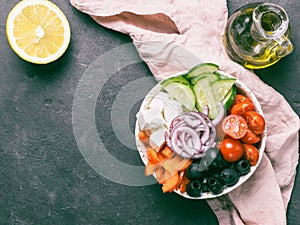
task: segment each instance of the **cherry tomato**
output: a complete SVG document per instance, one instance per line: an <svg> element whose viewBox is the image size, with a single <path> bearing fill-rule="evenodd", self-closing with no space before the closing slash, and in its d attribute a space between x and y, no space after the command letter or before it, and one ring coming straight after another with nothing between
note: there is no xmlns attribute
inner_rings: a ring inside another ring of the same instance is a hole
<svg viewBox="0 0 300 225"><path fill-rule="evenodd" d="M237 94L235 97L234 102L233 100L233 105L238 104L236 103L247 102L252 103L251 99L241 94Z"/></svg>
<svg viewBox="0 0 300 225"><path fill-rule="evenodd" d="M244 118L246 119L249 129L255 133L256 134L262 134L264 130L265 126L265 121L262 115L261 115L255 111L248 111L244 113Z"/></svg>
<svg viewBox="0 0 300 225"><path fill-rule="evenodd" d="M253 144L258 143L261 139L261 137L250 130L248 129L245 135L241 140L243 142L249 144Z"/></svg>
<svg viewBox="0 0 300 225"><path fill-rule="evenodd" d="M238 103L232 106L230 113L231 114L243 115L245 112L250 111L254 111L255 109L254 105L250 102L242 102Z"/></svg>
<svg viewBox="0 0 300 225"><path fill-rule="evenodd" d="M221 142L220 146L220 150L224 159L228 162L233 162L237 161L243 156L244 152L242 144L240 141L229 137L227 137Z"/></svg>
<svg viewBox="0 0 300 225"><path fill-rule="evenodd" d="M222 128L225 134L227 134L231 137L235 139L239 139L243 137L248 129L247 123L245 119L241 116L232 114L224 118L223 122L222 123Z"/></svg>
<svg viewBox="0 0 300 225"><path fill-rule="evenodd" d="M249 144L243 144L244 151L245 153L244 152L244 157L249 161L251 166L255 166L257 164L259 157L259 152L257 148L253 145Z"/></svg>

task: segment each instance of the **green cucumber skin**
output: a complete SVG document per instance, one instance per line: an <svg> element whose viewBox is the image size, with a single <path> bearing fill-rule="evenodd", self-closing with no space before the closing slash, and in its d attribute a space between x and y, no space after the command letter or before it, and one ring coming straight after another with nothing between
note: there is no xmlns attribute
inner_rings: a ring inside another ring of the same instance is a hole
<svg viewBox="0 0 300 225"><path fill-rule="evenodd" d="M232 104L236 94L236 88L234 84L236 80L235 78L230 78L223 76L218 71L218 65L211 63L204 63L198 65L191 69L186 73L179 76L169 78L163 81L162 81L161 85L165 88L168 84L173 83L184 85L190 88L192 92L188 91L187 93L189 96L193 93L195 101L195 106L198 111L203 111L203 106L208 105L210 109L209 118L213 119L217 116L219 108L218 107L218 102L222 102L222 103L227 111L230 108Z"/></svg>
<svg viewBox="0 0 300 225"><path fill-rule="evenodd" d="M224 98L222 102L224 106L226 111L228 111L231 107L234 101L235 97L237 93L237 89L236 86L232 86L231 90L228 93Z"/></svg>
<svg viewBox="0 0 300 225"><path fill-rule="evenodd" d="M199 111L203 111L203 106L208 105L210 109L209 112L209 117L213 118L216 116L217 112L216 109L217 111L216 105L217 107L217 103L215 100L214 95L212 91L210 82L206 79L201 79L194 85L193 89L195 94L196 102L196 107ZM202 94L204 97L204 99L201 98Z"/></svg>
<svg viewBox="0 0 300 225"><path fill-rule="evenodd" d="M231 88L234 84L236 80L237 79L231 78L228 78L224 79L220 79L212 83L211 86L213 92L216 100L216 102L218 102L222 101ZM220 93L220 89L222 88L225 93Z"/></svg>
<svg viewBox="0 0 300 225"><path fill-rule="evenodd" d="M161 85L164 87L168 85L170 83L174 82L183 84L190 85L190 82L186 79L184 75L179 75L181 76L171 77L161 82Z"/></svg>
<svg viewBox="0 0 300 225"><path fill-rule="evenodd" d="M187 85L182 83L174 82L169 82L168 84L163 87L171 96L183 105L183 106L189 110L193 110L195 107L196 100L195 99L195 94L190 84ZM170 85L174 85L172 84L178 85L180 87L181 85L181 89L185 89L184 91L186 95L190 101L188 101L192 104L188 104L185 102L181 100L185 100L177 97L179 96L173 95L171 94L171 90L173 89L169 89Z"/></svg>
<svg viewBox="0 0 300 225"><path fill-rule="evenodd" d="M222 102L224 104L222 101L234 85L236 79L232 78L227 78L223 79L221 78L211 83L210 83L208 79L202 78L204 79L199 79L195 84L193 89L196 96L196 106L199 111L202 111L204 105L208 105L210 110L209 111L209 116L212 120L213 119L217 116L218 112L218 105L217 107L218 102ZM220 92L220 88L224 89L219 93Z"/></svg>
<svg viewBox="0 0 300 225"><path fill-rule="evenodd" d="M205 73L213 73L219 69L219 66L215 64L211 63L203 63L198 65L197 65L191 69L187 72L187 78L190 79L191 79L198 76L199 75Z"/></svg>
<svg viewBox="0 0 300 225"><path fill-rule="evenodd" d="M220 79L220 76L218 74L214 73L202 73L204 74L200 74L199 76L192 78L190 82L191 82L192 86L193 85L200 79L205 79L205 78L209 80L210 82L211 83Z"/></svg>

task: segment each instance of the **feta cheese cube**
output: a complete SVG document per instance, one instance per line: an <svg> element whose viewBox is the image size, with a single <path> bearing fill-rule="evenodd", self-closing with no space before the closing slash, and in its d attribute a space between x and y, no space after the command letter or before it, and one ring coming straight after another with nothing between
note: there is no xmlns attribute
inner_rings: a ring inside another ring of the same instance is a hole
<svg viewBox="0 0 300 225"><path fill-rule="evenodd" d="M138 121L139 126L141 130L151 130L156 129L160 127L164 126L164 120L162 115L160 111L156 108L149 108L151 109L142 110L137 113L136 117Z"/></svg>
<svg viewBox="0 0 300 225"><path fill-rule="evenodd" d="M163 111L164 103L165 102L169 101L170 97L167 93L161 91L155 95L148 104L148 108L156 108L160 111L162 112Z"/></svg>
<svg viewBox="0 0 300 225"><path fill-rule="evenodd" d="M175 100L169 100L168 102L164 102L164 107L163 105L164 110L163 111L163 115L167 125L168 128L170 124L174 118L183 113L183 108L181 104Z"/></svg>
<svg viewBox="0 0 300 225"><path fill-rule="evenodd" d="M153 130L150 136L149 141L149 145L157 151L159 151L161 147L164 144L165 140L164 136L166 131L167 131L167 129L163 127L159 128L157 130Z"/></svg>

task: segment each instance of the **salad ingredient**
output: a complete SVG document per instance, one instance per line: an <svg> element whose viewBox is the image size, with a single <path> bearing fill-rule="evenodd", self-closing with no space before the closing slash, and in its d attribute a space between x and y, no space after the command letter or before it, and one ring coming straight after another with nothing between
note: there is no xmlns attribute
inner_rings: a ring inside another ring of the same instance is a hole
<svg viewBox="0 0 300 225"><path fill-rule="evenodd" d="M202 182L201 189L202 193L206 193L210 191L208 184L208 178L206 177L205 176Z"/></svg>
<svg viewBox="0 0 300 225"><path fill-rule="evenodd" d="M202 73L204 74L199 74L198 76L191 79L191 83L193 86L196 82L197 84L197 81L201 79L205 79L209 80L210 83L214 83L212 82L216 81L220 79L220 76L218 74L214 73Z"/></svg>
<svg viewBox="0 0 300 225"><path fill-rule="evenodd" d="M205 155L201 160L200 164L203 170L205 169L208 171L210 170L214 172L219 171L223 168L227 166L228 166L228 164L223 158L221 153L219 149L215 147L211 147L213 148L208 149Z"/></svg>
<svg viewBox="0 0 300 225"><path fill-rule="evenodd" d="M163 155L167 158L171 158L173 156L174 152L167 146L166 146L162 149L161 154Z"/></svg>
<svg viewBox="0 0 300 225"><path fill-rule="evenodd" d="M234 84L235 80L236 79L227 79L223 78L215 81L212 83L207 79L200 79L194 84L193 88L196 98L196 107L199 111L203 111L203 106L207 105L209 108L209 118L214 119L218 114L218 102L221 102L227 94Z"/></svg>
<svg viewBox="0 0 300 225"><path fill-rule="evenodd" d="M202 107L203 109L202 113L206 115L207 117L209 113L209 109L208 105L206 105Z"/></svg>
<svg viewBox="0 0 300 225"><path fill-rule="evenodd" d="M173 119L177 116L183 113L183 106L178 102L174 99L170 100L166 102L163 103L163 108L162 113L165 120L165 123L168 128L170 124Z"/></svg>
<svg viewBox="0 0 300 225"><path fill-rule="evenodd" d="M172 120L178 115L183 113L183 107L181 103L180 103L167 93L163 91L159 91L155 96L150 97L150 101L148 103L145 107L147 109L151 109L156 111L156 112L161 114L164 120L164 124L167 128L168 127ZM149 117L145 118L150 120L151 123L151 117Z"/></svg>
<svg viewBox="0 0 300 225"><path fill-rule="evenodd" d="M233 104L237 91L235 86L232 86L232 87L228 92L222 101L223 105L224 105L225 111L228 111Z"/></svg>
<svg viewBox="0 0 300 225"><path fill-rule="evenodd" d="M165 172L163 167L159 167L155 172L155 174L158 180L161 181L163 180L164 172Z"/></svg>
<svg viewBox="0 0 300 225"><path fill-rule="evenodd" d="M160 163L156 163L151 161L149 161L146 166L145 169L145 176L148 176L153 174L156 170L160 168Z"/></svg>
<svg viewBox="0 0 300 225"><path fill-rule="evenodd" d="M176 172L170 176L164 181L164 186L163 184L162 189L163 193L170 192L174 190L177 186L179 181L179 174L180 173Z"/></svg>
<svg viewBox="0 0 300 225"><path fill-rule="evenodd" d="M221 180L224 184L228 186L232 186L236 184L237 183L239 179L239 175L238 175L237 171L231 168L227 168L223 169L220 173L220 176Z"/></svg>
<svg viewBox="0 0 300 225"><path fill-rule="evenodd" d="M187 178L189 178L191 180L198 180L202 179L204 175L204 171L201 167L199 163L193 162L195 163L193 163L187 168L186 173Z"/></svg>
<svg viewBox="0 0 300 225"><path fill-rule="evenodd" d="M212 120L212 124L215 126L217 126L222 120L225 116L226 112L225 111L224 105L220 102L218 103L219 111L219 112L217 116Z"/></svg>
<svg viewBox="0 0 300 225"><path fill-rule="evenodd" d="M238 103L241 103L246 102L251 103L253 104L251 100L249 100L251 99L241 94L236 94L236 95L233 102L234 105Z"/></svg>
<svg viewBox="0 0 300 225"><path fill-rule="evenodd" d="M163 127L159 127L159 128L152 131L150 136L149 139L149 144L150 146L158 151L163 145L165 141L164 138L164 134L167 130L167 129Z"/></svg>
<svg viewBox="0 0 300 225"><path fill-rule="evenodd" d="M203 157L208 148L210 148L215 142L216 132L214 127L210 119L204 114L200 112L194 112L192 111L185 114L180 115L171 122L170 127L169 134L165 133L165 139L168 146L177 154L185 158L194 158L192 159Z"/></svg>
<svg viewBox="0 0 300 225"><path fill-rule="evenodd" d="M149 146L146 147L147 155L148 158L151 162L156 163L160 163L162 161L158 156L157 152L152 148Z"/></svg>
<svg viewBox="0 0 300 225"><path fill-rule="evenodd" d="M188 71L186 76L190 79L193 78L197 77L201 74L206 73L212 73L216 72L219 68L219 66L213 63L203 63L194 67Z"/></svg>
<svg viewBox="0 0 300 225"><path fill-rule="evenodd" d="M230 113L231 114L243 115L246 111L254 111L255 109L254 105L252 103L248 102L242 102L238 103L232 106Z"/></svg>
<svg viewBox="0 0 300 225"><path fill-rule="evenodd" d="M187 184L191 181L184 175L184 170L183 172L183 176L181 181L179 185L179 188L178 188L180 192L181 193L182 193L186 192L186 188Z"/></svg>
<svg viewBox="0 0 300 225"><path fill-rule="evenodd" d="M189 182L186 187L186 191L189 196L194 197L200 197L201 193L201 184L199 180L194 180L190 182Z"/></svg>
<svg viewBox="0 0 300 225"><path fill-rule="evenodd" d="M213 82L211 87L214 94L214 96L217 102L223 100L226 95L233 86L236 80L237 79L231 78L222 78L224 79L220 79L214 82Z"/></svg>
<svg viewBox="0 0 300 225"><path fill-rule="evenodd" d="M249 171L250 173L250 165L249 161L245 159L242 159L238 161L235 164L235 168L240 175L244 175L248 173Z"/></svg>
<svg viewBox="0 0 300 225"><path fill-rule="evenodd" d="M180 156L176 154L173 155L175 156L172 156L163 161L162 166L163 166L165 170L170 171L168 172L173 173L177 171L185 170L192 162L192 160L187 159L183 158Z"/></svg>
<svg viewBox="0 0 300 225"><path fill-rule="evenodd" d="M211 177L209 178L208 178L207 182L209 189L213 194L217 195L223 192L224 188L220 181L216 178L215 177Z"/></svg>
<svg viewBox="0 0 300 225"><path fill-rule="evenodd" d="M145 131L141 130L140 130L138 134L138 136L139 140L140 140L145 143L148 143L149 139L149 137L146 133Z"/></svg>
<svg viewBox="0 0 300 225"><path fill-rule="evenodd" d="M196 107L201 113L203 110L203 106L206 106L206 104L209 108L209 117L213 119L214 118L215 118L218 113L217 108L217 103L214 97L214 95L212 91L210 82L206 79L199 79L195 84L193 87L194 92L196 97Z"/></svg>
<svg viewBox="0 0 300 225"><path fill-rule="evenodd" d="M190 111L194 110L195 106L195 96L193 91L190 86L182 83L175 82L171 82L164 85L162 84L164 89L173 97L179 102L188 110Z"/></svg>
<svg viewBox="0 0 300 225"><path fill-rule="evenodd" d="M233 162L237 161L242 157L244 152L243 149L242 143L239 140L231 138L232 137L227 137L222 141L220 146L220 150L224 159L228 162Z"/></svg>
<svg viewBox="0 0 300 225"><path fill-rule="evenodd" d="M145 175L147 176L151 175L155 173L157 179L160 184L164 184L163 188L163 192L167 192L175 190L180 187L180 183L183 178L179 175L184 171L185 171L192 162L192 160L186 159L183 158L173 152L171 154L168 145L161 149L158 153L153 149L147 145L147 152L148 162L145 168Z"/></svg>
<svg viewBox="0 0 300 225"><path fill-rule="evenodd" d="M265 121L262 115L258 113L255 111L248 111L244 113L244 116L247 122L249 127L254 133L258 135L263 133L265 126Z"/></svg>
<svg viewBox="0 0 300 225"><path fill-rule="evenodd" d="M189 82L185 77L181 76L173 76L175 77L171 77L162 81L161 84L164 87L168 85L169 84L174 82L183 84L188 85L189 85Z"/></svg>
<svg viewBox="0 0 300 225"><path fill-rule="evenodd" d="M148 109L139 111L136 115L140 130L151 130L151 131L159 128L163 126L164 124L164 119L160 111L156 108L150 108Z"/></svg>
<svg viewBox="0 0 300 225"><path fill-rule="evenodd" d="M248 160L251 166L255 166L257 164L259 157L259 152L257 148L253 145L247 144L243 144L244 151L245 153L244 152L244 157Z"/></svg>
<svg viewBox="0 0 300 225"><path fill-rule="evenodd" d="M261 139L262 138L258 135L257 135L250 130L248 129L246 132L245 136L240 140L244 143L251 144L253 144L258 143Z"/></svg>
<svg viewBox="0 0 300 225"><path fill-rule="evenodd" d="M9 43L15 53L23 59L29 62L39 64L46 64L54 61L61 57L66 50L70 42L71 34L69 23L63 12L52 2L44 0L24 0L16 4L7 17L6 28L6 32Z"/></svg>
<svg viewBox="0 0 300 225"><path fill-rule="evenodd" d="M222 126L224 133L235 139L239 139L243 137L248 129L247 123L245 119L242 116L238 115L231 114L224 118L223 123L222 121Z"/></svg>

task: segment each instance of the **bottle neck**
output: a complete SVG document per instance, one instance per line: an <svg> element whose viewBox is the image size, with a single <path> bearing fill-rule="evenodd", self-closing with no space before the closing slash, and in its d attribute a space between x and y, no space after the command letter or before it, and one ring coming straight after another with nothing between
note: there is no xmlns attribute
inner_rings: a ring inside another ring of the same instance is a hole
<svg viewBox="0 0 300 225"><path fill-rule="evenodd" d="M266 3L258 5L255 9L254 9L252 17L253 22L250 30L252 37L256 40L260 42L264 42L271 39L275 39L280 37L285 34L287 30L289 25L289 21L286 13L283 8L277 5L270 3Z"/></svg>

